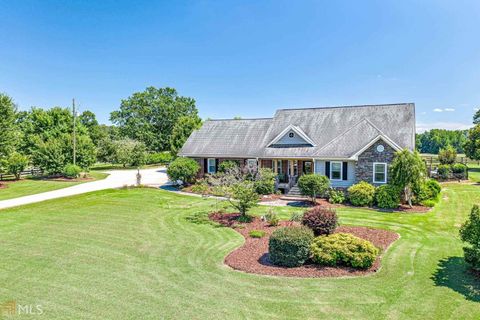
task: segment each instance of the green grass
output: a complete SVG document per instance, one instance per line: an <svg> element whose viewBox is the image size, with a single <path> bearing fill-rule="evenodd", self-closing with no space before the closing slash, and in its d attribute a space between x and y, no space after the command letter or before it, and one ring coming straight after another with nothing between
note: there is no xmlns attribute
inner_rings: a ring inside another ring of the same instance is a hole
<svg viewBox="0 0 480 320"><path fill-rule="evenodd" d="M0 302L15 300L19 304L42 304L45 319L264 319L293 318L316 319L480 319L480 282L467 273L457 229L465 219L473 203L480 203L480 186L464 184L445 184L443 198L432 212L425 214L385 213L363 209L347 208L339 211L340 223L388 229L399 233L402 237L385 253L382 269L376 274L363 277L311 279L284 278L255 275L234 271L223 264L224 256L243 243L243 237L229 228L219 227L205 219L206 213L218 204L213 200L183 196L153 189L108 190L0 211ZM275 208L281 217L285 218L301 208ZM254 214L265 214L269 208L257 207Z"/></svg>
<svg viewBox="0 0 480 320"><path fill-rule="evenodd" d="M91 181L93 180L81 181L65 181L45 180L29 178L27 179L23 179L19 181L7 181L8 187L0 189L0 201L19 197L29 195L65 188L71 186L82 183ZM103 179L109 175L101 172L93 172L93 171L88 174L96 180Z"/></svg>

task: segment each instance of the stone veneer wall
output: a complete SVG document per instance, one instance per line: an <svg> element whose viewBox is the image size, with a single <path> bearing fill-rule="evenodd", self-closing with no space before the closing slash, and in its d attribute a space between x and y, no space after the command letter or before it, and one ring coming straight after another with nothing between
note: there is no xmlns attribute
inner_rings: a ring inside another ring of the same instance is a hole
<svg viewBox="0 0 480 320"><path fill-rule="evenodd" d="M389 165L393 159L395 154L395 150L389 145L380 139L366 150L359 156L357 161L356 166L355 174L356 182L362 181L366 181L373 184L373 162L382 162L387 163L387 171L388 173ZM376 149L378 145L384 145L384 151L380 153ZM389 177L387 173L387 183L389 179ZM380 185L379 183L374 185Z"/></svg>

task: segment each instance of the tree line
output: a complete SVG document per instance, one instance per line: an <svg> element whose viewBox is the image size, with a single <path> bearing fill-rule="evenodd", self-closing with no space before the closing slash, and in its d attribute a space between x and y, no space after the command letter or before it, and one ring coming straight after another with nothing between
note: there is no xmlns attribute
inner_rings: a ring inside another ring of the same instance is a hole
<svg viewBox="0 0 480 320"><path fill-rule="evenodd" d="M76 130L76 164L82 171L86 171L97 162L136 166L151 163L165 162L175 155L191 133L202 124L193 98L180 96L175 89L148 87L145 91L134 93L129 97L121 101L119 109L111 113L110 119L113 125L99 124L95 114L88 110L74 116L70 108L57 106L47 109L33 107L26 111L19 111L12 97L0 93L0 167L0 172L9 172L16 175L30 165L40 168L50 175L61 175L66 167L73 164L73 142L74 122Z"/></svg>

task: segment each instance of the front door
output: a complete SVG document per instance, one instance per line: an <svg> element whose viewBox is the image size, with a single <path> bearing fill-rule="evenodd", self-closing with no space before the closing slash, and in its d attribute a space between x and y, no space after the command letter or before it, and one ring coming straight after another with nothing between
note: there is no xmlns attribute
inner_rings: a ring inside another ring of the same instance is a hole
<svg viewBox="0 0 480 320"><path fill-rule="evenodd" d="M313 166L312 161L304 161L303 164L303 173L305 174L309 174L313 173Z"/></svg>

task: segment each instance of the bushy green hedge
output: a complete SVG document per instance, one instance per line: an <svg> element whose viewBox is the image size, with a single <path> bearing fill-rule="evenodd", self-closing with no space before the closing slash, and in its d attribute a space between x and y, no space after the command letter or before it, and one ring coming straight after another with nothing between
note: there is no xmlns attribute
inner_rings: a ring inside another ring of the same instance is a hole
<svg viewBox="0 0 480 320"><path fill-rule="evenodd" d="M393 209L398 208L401 200L400 195L400 190L396 187L392 185L386 184L388 185L383 185L377 188L375 194L375 199L376 203L379 208L388 209Z"/></svg>
<svg viewBox="0 0 480 320"><path fill-rule="evenodd" d="M146 159L146 164L166 164L170 163L173 159L173 157L170 152L166 151L168 152L163 152L153 153L147 154Z"/></svg>
<svg viewBox="0 0 480 320"><path fill-rule="evenodd" d="M315 174L304 174L299 178L298 182L298 186L303 196L304 195L310 197L312 202L316 202L316 197L325 195L330 185L330 180L326 176Z"/></svg>
<svg viewBox="0 0 480 320"><path fill-rule="evenodd" d="M345 192L342 190L338 189L330 188L328 192L328 201L333 204L339 204L344 203L346 199Z"/></svg>
<svg viewBox="0 0 480 320"><path fill-rule="evenodd" d="M200 166L197 161L189 158L179 157L170 164L167 169L167 174L170 180L176 183L179 180L185 183L192 183L194 180L197 174L200 169Z"/></svg>
<svg viewBox="0 0 480 320"><path fill-rule="evenodd" d="M433 207L438 200L438 195L440 194L441 188L440 184L434 179L430 179L419 185L419 187L413 190L415 195L415 203L424 205L429 207Z"/></svg>
<svg viewBox="0 0 480 320"><path fill-rule="evenodd" d="M310 250L310 246L314 238L313 231L306 227L301 227L291 226L289 227L285 227L275 230L270 237L269 242L269 260L276 265L288 267L297 267L302 265L309 258Z"/></svg>
<svg viewBox="0 0 480 320"><path fill-rule="evenodd" d="M372 266L379 252L377 248L370 242L346 233L337 233L327 236L322 236L315 238L311 246L311 255L314 262L321 265L332 266L336 266L341 265L356 268L366 269Z"/></svg>
<svg viewBox="0 0 480 320"><path fill-rule="evenodd" d="M254 183L254 187L256 192L259 194L264 195L273 194L275 191L275 174L271 169L267 168L261 168L259 171L258 178Z"/></svg>
<svg viewBox="0 0 480 320"><path fill-rule="evenodd" d="M82 170L80 167L72 164L67 164L69 165L66 165L63 171L63 175L68 178L73 179L78 178Z"/></svg>
<svg viewBox="0 0 480 320"><path fill-rule="evenodd" d="M367 182L362 181L358 183L353 185L348 188L348 195L350 203L355 206L369 206L373 204L375 196L375 187Z"/></svg>
<svg viewBox="0 0 480 320"><path fill-rule="evenodd" d="M441 179L445 180L450 178L452 173L450 165L439 165L437 169L438 177Z"/></svg>
<svg viewBox="0 0 480 320"><path fill-rule="evenodd" d="M229 160L225 160L220 163L218 167L218 171L224 173L231 169L234 169L239 167L239 163L235 161Z"/></svg>

